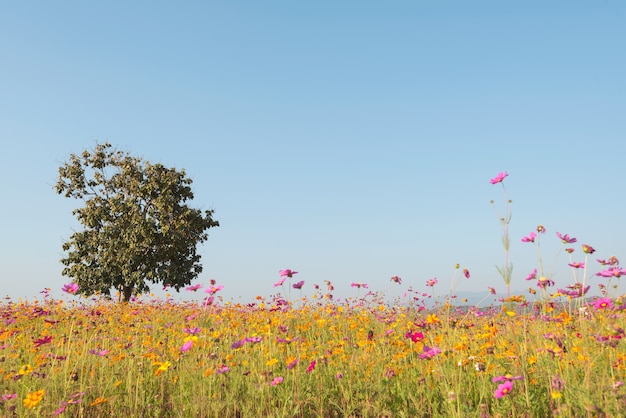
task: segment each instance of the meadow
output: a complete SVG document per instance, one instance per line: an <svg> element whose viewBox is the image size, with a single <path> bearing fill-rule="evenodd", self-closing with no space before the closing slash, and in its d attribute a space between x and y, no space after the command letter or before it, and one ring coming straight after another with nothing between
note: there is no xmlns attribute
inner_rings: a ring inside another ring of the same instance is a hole
<svg viewBox="0 0 626 418"><path fill-rule="evenodd" d="M352 283L354 297L337 301L331 281L313 285L316 292L309 297L295 296L304 284L293 270L281 270L274 286L277 294L241 304L222 300L218 283L191 285L185 290L200 295L196 301L176 302L170 298L139 297L126 304L102 297L53 298L47 288L37 300L4 300L0 305L0 415L7 417L415 417L611 417L626 416L626 350L624 346L624 296L615 293L614 281L626 273L616 257L590 262L594 249L583 243L584 262L569 262L576 280L560 289L541 267L529 274L529 297L509 294L500 298L488 290L483 304L467 305L453 295L458 277L470 277L470 271L457 266L449 288L433 303L433 290L442 285L433 277L416 290L409 287L403 300L391 301L365 283ZM505 239L505 263L500 272L508 286L507 215L500 218ZM521 240L535 245L546 231L541 225ZM577 239L556 233L569 255ZM590 276L600 284L600 296L587 295ZM69 283L61 289L70 296L78 291L76 283ZM391 286L403 286L400 276L388 279ZM491 183L499 185L506 176L499 174Z"/></svg>

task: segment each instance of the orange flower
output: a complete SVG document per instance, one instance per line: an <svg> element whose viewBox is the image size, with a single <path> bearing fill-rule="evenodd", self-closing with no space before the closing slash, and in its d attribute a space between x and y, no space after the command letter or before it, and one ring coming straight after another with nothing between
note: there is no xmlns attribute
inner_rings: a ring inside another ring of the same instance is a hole
<svg viewBox="0 0 626 418"><path fill-rule="evenodd" d="M32 393L28 393L26 397L23 401L24 408L25 407L29 409L32 409L38 405L41 401L44 395L44 390L39 390L37 391Z"/></svg>

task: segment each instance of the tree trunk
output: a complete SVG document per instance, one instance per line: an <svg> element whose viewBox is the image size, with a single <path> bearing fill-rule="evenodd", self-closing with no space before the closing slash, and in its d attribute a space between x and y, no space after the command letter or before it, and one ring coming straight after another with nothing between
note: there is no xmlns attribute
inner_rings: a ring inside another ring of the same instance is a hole
<svg viewBox="0 0 626 418"><path fill-rule="evenodd" d="M128 303L133 293L133 286L129 286L125 285L124 284L122 292L123 300L124 303Z"/></svg>

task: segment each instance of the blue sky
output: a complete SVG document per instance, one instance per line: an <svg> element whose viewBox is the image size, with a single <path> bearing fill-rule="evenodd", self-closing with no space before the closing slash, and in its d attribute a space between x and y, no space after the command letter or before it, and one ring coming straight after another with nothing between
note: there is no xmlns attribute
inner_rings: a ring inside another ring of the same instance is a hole
<svg viewBox="0 0 626 418"><path fill-rule="evenodd" d="M488 286L506 290L494 266L504 261L499 221L490 200L502 211L502 187L488 183L499 171L507 171L506 192L512 200L511 259L515 266L512 288L523 291L531 284L523 279L537 265L535 248L519 241L540 223L548 229L540 248L548 267L561 247L556 230L579 238L573 260L582 261L581 242L595 246L597 258L626 257L624 210L624 139L626 132L626 5L618 1L405 1L321 1L309 2L271 1L255 2L3 2L0 7L0 125L3 198L0 207L0 293L16 298L37 296L47 286L58 296L67 278L61 276L62 244L78 226L70 212L81 203L54 194L58 167L71 155L104 141L151 161L184 169L194 181L194 206L213 210L221 225L200 248L204 271L197 282L218 281L227 300L242 301L273 293L279 269L296 269L308 295L314 283L333 282L339 296L351 296L350 281L366 282L373 290L389 290L391 276L400 275L404 284L391 287L390 296L411 287L424 290L426 280L438 277L442 292L448 291L456 262L469 269L472 278L460 280L457 289L486 292ZM552 276L561 288L574 280L561 253Z"/></svg>

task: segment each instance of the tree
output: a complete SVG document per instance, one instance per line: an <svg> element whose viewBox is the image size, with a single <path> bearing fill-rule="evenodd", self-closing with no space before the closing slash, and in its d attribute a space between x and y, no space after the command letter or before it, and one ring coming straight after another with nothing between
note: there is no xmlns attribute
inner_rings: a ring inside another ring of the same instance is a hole
<svg viewBox="0 0 626 418"><path fill-rule="evenodd" d="M190 187L192 180L186 177L186 172L148 162L112 148L111 143L97 144L91 151L85 149L80 156L73 154L59 169L59 178L54 188L58 194L84 201L84 206L72 212L84 227L84 231L74 232L62 248L68 255L60 261L65 265L62 274L71 278L79 285L79 293L90 295L99 293L110 296L111 289L117 289L127 302L133 294L149 292L148 282L161 283L177 290L189 284L203 270L195 247L208 239L207 229L219 226L218 222L213 220L213 211L189 208L186 203L194 197Z"/></svg>

